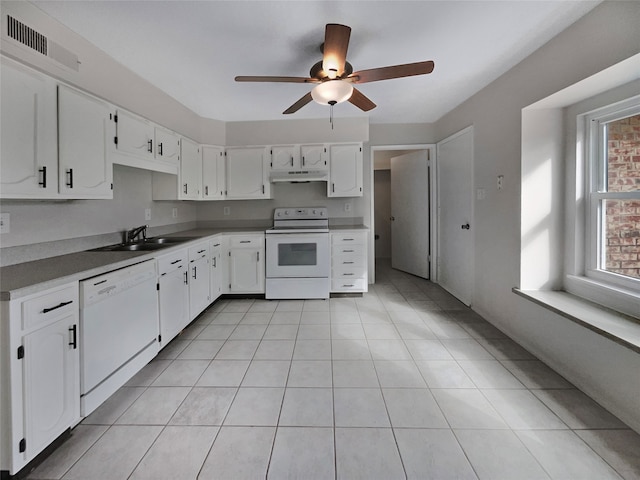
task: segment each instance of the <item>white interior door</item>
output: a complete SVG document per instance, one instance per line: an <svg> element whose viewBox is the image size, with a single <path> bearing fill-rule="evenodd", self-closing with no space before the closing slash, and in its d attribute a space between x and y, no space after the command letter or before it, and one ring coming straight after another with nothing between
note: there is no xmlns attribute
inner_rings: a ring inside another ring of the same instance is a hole
<svg viewBox="0 0 640 480"><path fill-rule="evenodd" d="M392 267L424 278L429 278L429 199L430 195L429 182L429 159L427 150L421 150L396 157L391 158L391 219Z"/></svg>
<svg viewBox="0 0 640 480"><path fill-rule="evenodd" d="M437 184L438 200L438 283L466 305L471 305L473 296L474 254L473 227L473 128L472 126L437 143L438 171L438 180Z"/></svg>

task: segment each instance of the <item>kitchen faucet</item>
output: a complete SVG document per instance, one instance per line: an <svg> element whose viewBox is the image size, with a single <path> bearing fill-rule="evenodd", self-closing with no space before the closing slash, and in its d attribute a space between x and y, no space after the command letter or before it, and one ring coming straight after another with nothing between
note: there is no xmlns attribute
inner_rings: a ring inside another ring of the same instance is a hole
<svg viewBox="0 0 640 480"><path fill-rule="evenodd" d="M133 243L140 234L142 234L142 237L143 241L146 240L146 231L148 227L148 225L142 225L126 232L126 242L129 243Z"/></svg>

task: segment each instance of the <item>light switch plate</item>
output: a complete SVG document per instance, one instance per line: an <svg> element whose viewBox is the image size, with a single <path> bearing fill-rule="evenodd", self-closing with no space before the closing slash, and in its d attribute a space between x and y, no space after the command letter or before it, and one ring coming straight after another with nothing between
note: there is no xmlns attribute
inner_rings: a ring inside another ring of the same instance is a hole
<svg viewBox="0 0 640 480"><path fill-rule="evenodd" d="M10 214L8 213L1 213L0 216L0 234L9 233L10 231Z"/></svg>
<svg viewBox="0 0 640 480"><path fill-rule="evenodd" d="M230 215L230 208L229 206L225 206L223 209L223 214L226 216Z"/></svg>
<svg viewBox="0 0 640 480"><path fill-rule="evenodd" d="M172 218L177 218L178 216L178 210L175 206L173 209L172 207Z"/></svg>
<svg viewBox="0 0 640 480"><path fill-rule="evenodd" d="M151 220L151 210L150 208L146 208L145 211L145 220Z"/></svg>

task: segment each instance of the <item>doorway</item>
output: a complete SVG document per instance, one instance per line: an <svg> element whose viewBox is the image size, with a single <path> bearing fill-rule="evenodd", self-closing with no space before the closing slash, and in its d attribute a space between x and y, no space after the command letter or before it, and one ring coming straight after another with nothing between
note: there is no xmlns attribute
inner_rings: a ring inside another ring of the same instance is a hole
<svg viewBox="0 0 640 480"><path fill-rule="evenodd" d="M371 206L372 229L374 230L370 260L387 265L392 265L396 268L426 278L433 278L435 271L434 261L429 264L430 246L433 238L434 230L431 225L435 218L434 211L434 193L435 145L431 144L416 145L378 146L372 147L373 200ZM411 186L404 191L418 191L420 200L411 207L407 207L406 198L398 198L398 187L392 188L394 182L392 178L392 158L395 158L395 181L401 185L412 182ZM423 269L414 269L412 263L405 260L419 257L423 259ZM418 222L411 220L417 214L424 223L424 228L420 229L413 228ZM407 220L409 225L409 233L416 241L407 242ZM392 199L396 197L396 212L392 212ZM396 230L395 255L393 245L394 230ZM404 258L398 259L398 250ZM398 241L398 235L406 240ZM420 161L424 162L421 166L427 168L419 168ZM391 221L391 217L396 217L396 222ZM404 226L400 225L403 216Z"/></svg>

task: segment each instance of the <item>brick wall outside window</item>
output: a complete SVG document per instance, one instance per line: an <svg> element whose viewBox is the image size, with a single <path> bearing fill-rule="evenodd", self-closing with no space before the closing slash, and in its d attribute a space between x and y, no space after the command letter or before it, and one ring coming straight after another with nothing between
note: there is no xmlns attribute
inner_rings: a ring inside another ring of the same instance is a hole
<svg viewBox="0 0 640 480"><path fill-rule="evenodd" d="M640 278L640 200L607 200L605 205L606 211L606 270L612 272L635 278ZM625 192L640 191L640 115L635 115L608 124L608 192Z"/></svg>

